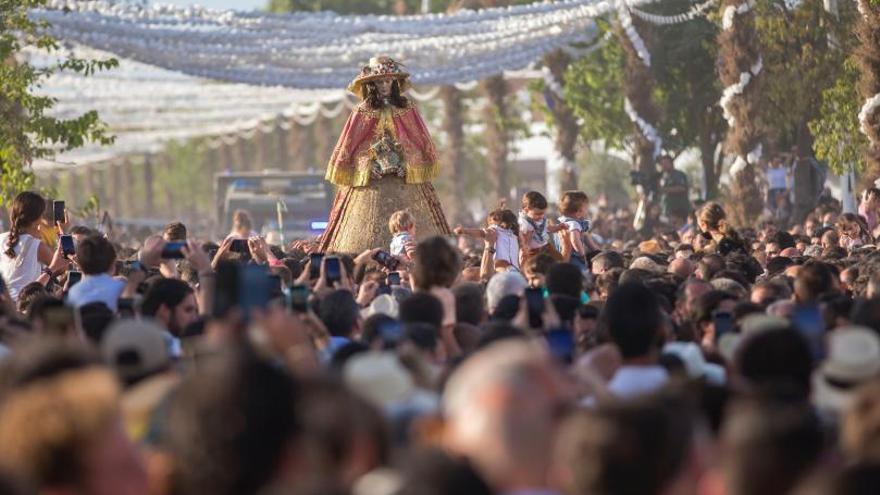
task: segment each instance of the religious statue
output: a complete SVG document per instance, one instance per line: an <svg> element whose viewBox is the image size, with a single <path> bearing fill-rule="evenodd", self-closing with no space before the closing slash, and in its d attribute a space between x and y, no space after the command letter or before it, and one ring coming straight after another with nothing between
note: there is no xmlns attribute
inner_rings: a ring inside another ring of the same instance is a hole
<svg viewBox="0 0 880 495"><path fill-rule="evenodd" d="M410 87L409 74L403 71L400 64L388 57L373 57L347 88L362 100L348 118L330 159L324 178L338 187L330 214L327 228L321 239L320 250L325 251L356 253L379 246L387 250L392 236L388 226L389 217L397 210L407 209L414 216L417 238L452 234L431 181L438 175L439 163L437 151L422 118L414 104L402 94Z"/></svg>

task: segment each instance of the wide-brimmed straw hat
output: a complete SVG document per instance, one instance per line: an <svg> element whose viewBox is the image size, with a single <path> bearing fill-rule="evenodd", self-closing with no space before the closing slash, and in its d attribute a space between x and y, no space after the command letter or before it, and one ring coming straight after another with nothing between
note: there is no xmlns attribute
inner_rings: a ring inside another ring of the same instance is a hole
<svg viewBox="0 0 880 495"><path fill-rule="evenodd" d="M378 56L370 59L367 65L363 66L359 74L349 85L347 89L352 93L358 96L363 96L363 84L372 81L386 77L397 78L401 93L410 88L409 74L402 69L402 65L387 56Z"/></svg>

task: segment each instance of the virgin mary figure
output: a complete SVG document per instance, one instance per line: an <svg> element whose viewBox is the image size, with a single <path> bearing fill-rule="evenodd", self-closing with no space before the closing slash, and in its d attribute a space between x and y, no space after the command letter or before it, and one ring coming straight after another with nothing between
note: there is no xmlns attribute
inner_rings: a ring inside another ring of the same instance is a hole
<svg viewBox="0 0 880 495"><path fill-rule="evenodd" d="M320 241L320 251L355 253L378 247L388 248L392 237L387 221L396 210L407 209L415 218L416 238L452 234L431 181L437 177L439 169L438 154L424 122L415 106L403 93L410 87L409 74L403 71L400 64L385 56L373 57L347 88L363 100L353 110L344 127L327 166L325 179L338 186L326 229Z"/></svg>

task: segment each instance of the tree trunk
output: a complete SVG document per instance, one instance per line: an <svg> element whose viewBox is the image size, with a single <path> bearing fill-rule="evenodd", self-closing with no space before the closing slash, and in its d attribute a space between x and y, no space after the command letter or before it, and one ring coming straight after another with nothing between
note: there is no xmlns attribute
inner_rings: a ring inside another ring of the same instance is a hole
<svg viewBox="0 0 880 495"><path fill-rule="evenodd" d="M754 14L751 10L741 13L737 12L733 17L732 22L723 29L719 35L719 74L723 86L730 87L740 83L742 74L746 73L750 74L749 81L741 93L732 97L726 104L729 127L726 142L727 150L737 157L735 164L731 171L731 182L729 208L729 216L734 224L740 226L753 225L763 208L763 204L755 179L755 168L757 157L749 155L760 149L760 128L757 118L758 113L756 96L760 90L760 71L755 68L760 66L760 55L755 41ZM746 3L742 0L722 0L721 13L730 8L735 9Z"/></svg>
<svg viewBox="0 0 880 495"><path fill-rule="evenodd" d="M487 101L483 113L485 125L485 140L487 147L488 170L492 183L492 193L494 197L490 198L490 209L494 208L502 200L509 201L510 194L507 177L509 141L509 135L506 121L508 117L506 101L507 85L502 76L498 75L484 80L482 84L484 93Z"/></svg>
<svg viewBox="0 0 880 495"><path fill-rule="evenodd" d="M645 219L650 218L653 204L657 201L656 192L657 184L656 161L660 151L657 144L652 139L659 140L659 136L650 136L647 132L651 127L656 134L657 124L661 117L661 113L653 98L654 78L646 61L642 60L623 28L618 25L617 36L625 53L624 80L624 93L634 115L630 115L635 130L634 148L633 152L634 168L640 174L640 203L634 224L640 230L652 224Z"/></svg>
<svg viewBox="0 0 880 495"><path fill-rule="evenodd" d="M445 201L444 205L453 223L467 225L473 221L467 214L466 208L462 203L465 197L463 152L464 148L464 138L462 92L453 86L443 86L440 90L440 97L443 103L443 117L442 126L446 141L441 153L441 161L443 173L447 177L449 185L449 201Z"/></svg>
<svg viewBox="0 0 880 495"><path fill-rule="evenodd" d="M145 155L143 168L144 178L144 189L145 193L144 202L144 211L146 215L155 217L154 202L154 180L153 165L152 161L153 159L151 155Z"/></svg>
<svg viewBox="0 0 880 495"><path fill-rule="evenodd" d="M869 0L858 0L858 9L860 13L857 29L857 33L860 44L856 51L861 73L859 84L859 91L864 101L874 98L880 93L880 43L880 4ZM869 113L863 126L869 140L869 144L866 154L866 164L865 171L862 175L862 182L872 186L874 181L880 177L880 107L874 106L873 110Z"/></svg>
<svg viewBox="0 0 880 495"><path fill-rule="evenodd" d="M554 142L557 153L566 161L559 179L562 191L578 189L579 185L578 176L578 170L576 162L576 145L580 129L572 109L566 104L564 96L551 90L548 95L552 102L551 112L553 116L553 124L555 128L555 137ZM546 56L544 62L561 88L564 81L565 72L571 62L570 56L563 50L559 49Z"/></svg>

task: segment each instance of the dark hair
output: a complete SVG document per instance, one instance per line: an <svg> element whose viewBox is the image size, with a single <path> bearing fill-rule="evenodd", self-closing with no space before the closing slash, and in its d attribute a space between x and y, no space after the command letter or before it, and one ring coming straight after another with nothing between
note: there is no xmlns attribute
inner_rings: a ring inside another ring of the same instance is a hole
<svg viewBox="0 0 880 495"><path fill-rule="evenodd" d="M559 437L558 451L567 470L572 474L569 492L583 494L663 494L687 464L693 437L693 415L682 400L653 399L614 403L594 410L577 412L563 423Z"/></svg>
<svg viewBox="0 0 880 495"><path fill-rule="evenodd" d="M386 105L379 93L377 86L373 80L362 84L362 99L373 109L379 109L385 107ZM393 79L391 93L387 100L390 105L400 108L406 108L409 103L408 99L400 93L400 85L397 79Z"/></svg>
<svg viewBox="0 0 880 495"><path fill-rule="evenodd" d="M766 243L774 243L778 245L781 251L782 250L796 246L795 240L793 236L789 233L785 231L776 231Z"/></svg>
<svg viewBox="0 0 880 495"><path fill-rule="evenodd" d="M414 323L418 322L431 324L439 331L443 323L444 309L441 301L436 297L429 293L421 292L416 292L399 303L399 315L401 323Z"/></svg>
<svg viewBox="0 0 880 495"><path fill-rule="evenodd" d="M519 235L519 225L517 216L510 209L498 209L490 212L487 217L488 223L492 224L493 223L501 227L510 230L515 235Z"/></svg>
<svg viewBox="0 0 880 495"><path fill-rule="evenodd" d="M360 311L352 293L346 290L340 289L330 293L321 300L319 310L319 316L329 332L333 336L349 338L353 332L353 328L357 321Z"/></svg>
<svg viewBox="0 0 880 495"><path fill-rule="evenodd" d="M108 272L113 267L116 260L116 253L114 248L110 241L99 235L90 235L81 240L77 245L76 249L77 253L77 260L83 274L90 275L96 275Z"/></svg>
<svg viewBox="0 0 880 495"><path fill-rule="evenodd" d="M583 205L589 202L588 196L582 191L565 191L562 195L560 202L560 212L564 215L570 216L578 212Z"/></svg>
<svg viewBox="0 0 880 495"><path fill-rule="evenodd" d="M792 328L784 328L749 334L738 347L734 359L734 367L752 388L760 392L796 400L806 400L809 394L812 368L812 357L809 345L803 336Z"/></svg>
<svg viewBox="0 0 880 495"><path fill-rule="evenodd" d="M78 310L80 314L83 330L90 342L96 345L100 344L107 329L114 320L114 314L104 302L94 302L81 306Z"/></svg>
<svg viewBox="0 0 880 495"><path fill-rule="evenodd" d="M179 222L168 223L165 228L163 233L163 237L166 237L166 241L172 242L173 241L187 241L187 231L186 227L183 223Z"/></svg>
<svg viewBox="0 0 880 495"><path fill-rule="evenodd" d="M10 229L5 254L11 258L15 258L16 255L14 250L18 243L19 238L27 227L41 219L46 208L46 202L44 198L38 194L30 191L18 193L13 200L10 212Z"/></svg>
<svg viewBox="0 0 880 495"><path fill-rule="evenodd" d="M38 282L32 282L23 287L20 291L18 297L18 302L17 306L18 312L27 317L34 302L38 299L50 295L45 286Z"/></svg>
<svg viewBox="0 0 880 495"><path fill-rule="evenodd" d="M552 265L547 271L545 280L546 286L550 294L561 294L580 299L583 288L583 277L579 269L574 264L561 262Z"/></svg>
<svg viewBox="0 0 880 495"><path fill-rule="evenodd" d="M413 344L419 350L426 352L435 353L438 343L438 328L432 324L421 322L411 322L404 325L404 329L405 339Z"/></svg>
<svg viewBox="0 0 880 495"><path fill-rule="evenodd" d="M448 495L453 494L492 495L493 491L480 476L478 472L470 465L466 459L453 457L439 449L432 449L426 451L416 452L407 463L402 487L397 491L397 495Z"/></svg>
<svg viewBox="0 0 880 495"><path fill-rule="evenodd" d="M750 399L735 403L726 414L727 420L723 428L722 441L728 450L726 472L728 476L728 495L772 495L788 493L807 475L818 460L823 450L823 438L820 421L810 406L805 401L792 404L779 403L775 401Z"/></svg>
<svg viewBox="0 0 880 495"><path fill-rule="evenodd" d="M525 209L531 208L536 209L547 209L548 205L546 198L539 192L535 191L530 191L525 193L522 199L522 208Z"/></svg>
<svg viewBox="0 0 880 495"><path fill-rule="evenodd" d="M381 338L380 330L383 325L392 324L397 320L383 313L375 313L365 319L362 326L361 337L361 341L371 346L375 340Z"/></svg>
<svg viewBox="0 0 880 495"><path fill-rule="evenodd" d="M455 297L456 309L456 318L457 322L463 322L478 325L482 322L486 309L482 287L479 284L467 282L458 284L451 289Z"/></svg>
<svg viewBox="0 0 880 495"><path fill-rule="evenodd" d="M428 290L434 287L451 287L461 271L461 260L458 251L445 238L438 236L432 236L418 243L415 253L415 262L411 274L416 289Z"/></svg>
<svg viewBox="0 0 880 495"><path fill-rule="evenodd" d="M639 284L629 283L620 285L609 297L602 310L600 321L604 329L618 347L623 357L628 358L646 355L657 342L658 335L662 325L663 318L659 304L654 294L644 286Z"/></svg>
<svg viewBox="0 0 880 495"><path fill-rule="evenodd" d="M259 359L245 342L237 348L230 349L195 369L174 395L167 422L166 444L174 458L186 461L175 464L174 481L179 493L209 493L217 495L256 493L271 482L290 444L302 431L298 407L298 385L281 367Z"/></svg>
<svg viewBox="0 0 880 495"><path fill-rule="evenodd" d="M144 296L141 306L141 311L144 316L154 317L159 309L163 305L170 310L172 310L184 301L186 297L194 292L190 286L181 280L164 278L156 278L149 286Z"/></svg>
<svg viewBox="0 0 880 495"><path fill-rule="evenodd" d="M828 266L823 263L817 262L810 262L802 266L798 272L794 282L794 289L795 295L799 303L803 304L816 301L822 294L833 289L832 273Z"/></svg>
<svg viewBox="0 0 880 495"><path fill-rule="evenodd" d="M597 264L601 266L605 271L613 268L624 268L625 261L622 255L615 251L603 251L592 258L591 265Z"/></svg>

